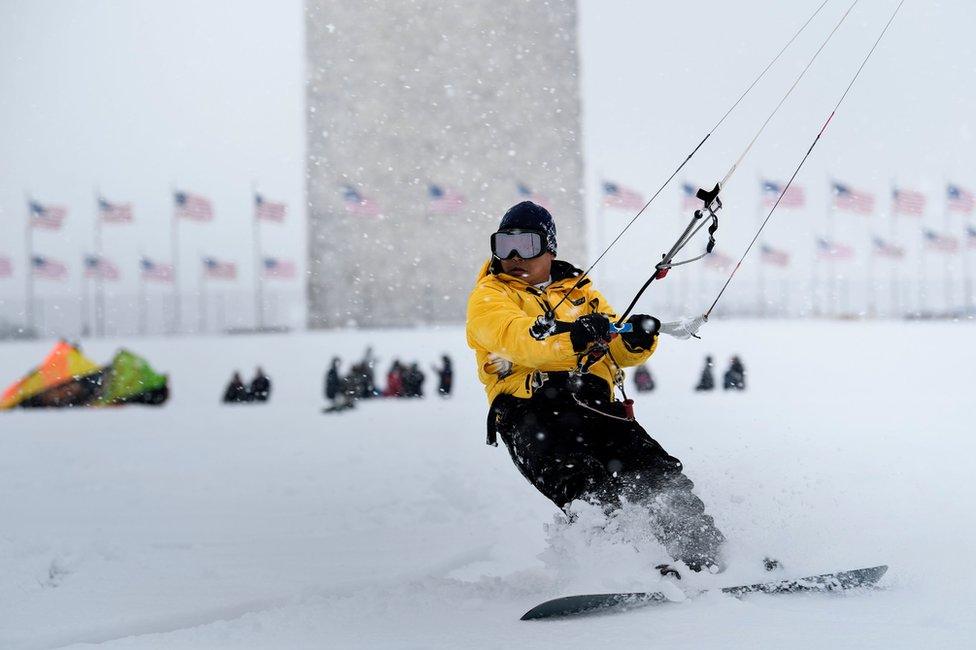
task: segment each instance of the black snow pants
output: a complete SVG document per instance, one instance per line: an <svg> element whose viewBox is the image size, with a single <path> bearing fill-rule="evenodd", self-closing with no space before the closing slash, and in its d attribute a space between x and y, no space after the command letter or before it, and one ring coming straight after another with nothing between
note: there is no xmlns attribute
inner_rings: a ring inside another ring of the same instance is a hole
<svg viewBox="0 0 976 650"><path fill-rule="evenodd" d="M595 501L611 508L619 504L621 498L647 507L657 525L655 533L673 559L684 561L693 570L720 564L719 549L725 538L705 511L704 504L693 492L694 483L682 473L682 462L668 454L635 420L625 420L623 404L611 401L608 386L602 379L589 375L574 380L568 373L548 373L548 379L528 400L501 395L492 406L489 429L494 425L518 469L533 486L561 509L576 499Z"/></svg>

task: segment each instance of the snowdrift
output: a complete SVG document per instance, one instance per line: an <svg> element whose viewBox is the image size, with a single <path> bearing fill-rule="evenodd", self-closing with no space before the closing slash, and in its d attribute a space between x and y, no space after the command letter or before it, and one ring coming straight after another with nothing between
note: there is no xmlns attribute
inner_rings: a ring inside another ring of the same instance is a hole
<svg viewBox="0 0 976 650"><path fill-rule="evenodd" d="M610 521L597 512L582 513L571 525L518 474L505 450L484 445L486 401L460 328L293 335L90 341L85 350L95 358L109 358L120 345L163 360L179 388L162 409L16 409L0 418L0 647L21 649L420 648L772 648L968 648L976 638L974 568L968 558L975 534L973 465L976 449L967 397L976 361L970 323L709 322L700 341L664 341L650 363L658 390L635 396L637 417L668 451L678 456L728 539L728 570L717 576L685 576L682 591L750 583L765 577L763 556L779 558L787 578L884 563L891 566L878 591L844 595L748 596L740 600L717 594L625 614L546 622L521 622L518 617L543 600L573 593L667 589L652 567L667 557L641 526L640 513ZM446 352L454 358L456 395L450 399L371 400L341 414L322 414L324 370L333 354L356 361L371 343L384 370L394 357L429 365ZM260 409L240 409L215 403L229 369L261 364L275 380L275 399ZM748 372L747 392L693 392L705 354L713 355L719 372L738 353ZM49 343L5 344L0 371L10 373L42 357Z"/></svg>

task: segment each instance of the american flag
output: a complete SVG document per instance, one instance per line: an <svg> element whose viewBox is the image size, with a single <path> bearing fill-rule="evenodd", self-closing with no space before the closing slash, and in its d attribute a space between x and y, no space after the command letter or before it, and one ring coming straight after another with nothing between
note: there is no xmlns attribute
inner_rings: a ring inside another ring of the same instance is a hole
<svg viewBox="0 0 976 650"><path fill-rule="evenodd" d="M967 214L971 214L976 206L976 197L970 192L954 184L948 184L946 191L947 204L949 211Z"/></svg>
<svg viewBox="0 0 976 650"><path fill-rule="evenodd" d="M805 193L802 187L790 184L779 203L779 207L788 208L797 208L805 206ZM763 204L767 207L772 207L783 192L784 185L782 183L766 180L761 181L761 189L763 200Z"/></svg>
<svg viewBox="0 0 976 650"><path fill-rule="evenodd" d="M29 201L31 227L55 230L60 229L67 214L67 208L60 206L45 206L35 201Z"/></svg>
<svg viewBox="0 0 976 650"><path fill-rule="evenodd" d="M922 192L895 188L892 192L892 205L893 213L911 216L922 216L925 210L926 198Z"/></svg>
<svg viewBox="0 0 976 650"><path fill-rule="evenodd" d="M186 192L178 191L174 193L174 199L176 211L176 218L182 218L198 221L210 221L214 218L213 208L210 200L202 196Z"/></svg>
<svg viewBox="0 0 976 650"><path fill-rule="evenodd" d="M293 261L281 260L274 258L264 258L263 263L263 275L265 278L278 279L287 279L294 278L296 274L296 267Z"/></svg>
<svg viewBox="0 0 976 650"><path fill-rule="evenodd" d="M604 181L602 185L603 200L602 201L604 206L624 210L639 210L643 208L645 204L644 197L638 192L625 187L617 183L608 181Z"/></svg>
<svg viewBox="0 0 976 650"><path fill-rule="evenodd" d="M465 205L466 201L465 197L456 191L450 188L446 188L436 184L429 184L428 189L428 204L427 209L430 214L453 214L458 212Z"/></svg>
<svg viewBox="0 0 976 650"><path fill-rule="evenodd" d="M850 211L862 214L869 214L873 213L875 200L872 194L856 190L846 185L837 182L833 182L832 187L834 198L833 203L834 207L840 210Z"/></svg>
<svg viewBox="0 0 976 650"><path fill-rule="evenodd" d="M236 264L232 262L223 262L211 257L207 257L202 260L204 268L205 277L212 279L232 280L236 278L237 273Z"/></svg>
<svg viewBox="0 0 976 650"><path fill-rule="evenodd" d="M285 203L281 202L271 202L266 200L262 195L255 193L255 219L278 222L283 222L286 215L287 207Z"/></svg>
<svg viewBox="0 0 976 650"><path fill-rule="evenodd" d="M942 235L931 229L924 229L923 235L927 249L951 254L957 252L960 247L956 238L946 235Z"/></svg>
<svg viewBox="0 0 976 650"><path fill-rule="evenodd" d="M163 264L157 263L146 257L142 257L140 261L141 278L148 281L169 282L173 282L173 267L169 264Z"/></svg>
<svg viewBox="0 0 976 650"><path fill-rule="evenodd" d="M109 259L95 255L86 255L83 260L85 277L114 281L120 279L120 270Z"/></svg>
<svg viewBox="0 0 976 650"><path fill-rule="evenodd" d="M820 259L849 260L854 258L854 249L844 244L836 242L831 242L824 238L818 238L817 243L817 254Z"/></svg>
<svg viewBox="0 0 976 650"><path fill-rule="evenodd" d="M0 257L0 278L5 277L10 277L13 273L13 265L10 259L5 257Z"/></svg>
<svg viewBox="0 0 976 650"><path fill-rule="evenodd" d="M32 258L32 272L34 276L41 278L55 280L62 280L67 277L68 271L66 265L58 261L35 254Z"/></svg>
<svg viewBox="0 0 976 650"><path fill-rule="evenodd" d="M102 221L108 223L127 223L133 221L133 209L131 203L119 204L110 202L103 197L98 196L98 218Z"/></svg>
<svg viewBox="0 0 976 650"><path fill-rule="evenodd" d="M367 198L350 185L345 185L342 189L342 198L346 211L352 214L367 216L376 216L380 214L380 209L377 203L371 199Z"/></svg>
<svg viewBox="0 0 976 650"><path fill-rule="evenodd" d="M734 259L718 251L713 250L712 252L704 257L703 261L706 267L719 271L726 271L732 268L735 263Z"/></svg>
<svg viewBox="0 0 976 650"><path fill-rule="evenodd" d="M760 249L761 255L761 261L768 264L776 266L784 267L789 266L790 256L787 252L780 250L766 244L762 244Z"/></svg>
<svg viewBox="0 0 976 650"><path fill-rule="evenodd" d="M549 198L535 192L525 184L520 182L521 183L517 183L517 195L523 200L528 200L548 209L549 200L547 199Z"/></svg>
<svg viewBox="0 0 976 650"><path fill-rule="evenodd" d="M682 184L682 210L701 208L702 200L697 198L697 187L684 181Z"/></svg>
<svg viewBox="0 0 976 650"><path fill-rule="evenodd" d="M874 237L873 240L874 251L877 256L893 259L900 259L905 256L905 252L904 248L898 246L879 237Z"/></svg>
<svg viewBox="0 0 976 650"><path fill-rule="evenodd" d="M972 248L976 248L976 228L971 225L967 225L966 230L966 235L967 243L968 247Z"/></svg>

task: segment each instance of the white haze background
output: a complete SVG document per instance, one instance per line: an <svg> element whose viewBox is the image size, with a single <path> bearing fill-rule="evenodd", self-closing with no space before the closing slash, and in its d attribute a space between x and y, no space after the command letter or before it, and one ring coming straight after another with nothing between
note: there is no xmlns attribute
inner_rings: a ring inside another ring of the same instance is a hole
<svg viewBox="0 0 976 650"><path fill-rule="evenodd" d="M783 560L788 576L886 562L892 566L881 591L843 596L703 598L689 604L547 624L521 623L517 617L542 599L582 590L661 588L652 565L667 558L653 545L639 558L629 546L587 546L590 530L545 533L555 509L520 477L504 450L484 446L484 400L460 326L406 331L336 331L267 336L91 339L84 344L89 357L104 362L121 344L137 350L171 378L173 397L163 409L18 410L0 417L0 646L13 648L592 647L973 647L973 430L967 401L976 360L969 323L712 321L698 341L663 341L651 364L659 390L637 398L638 417L651 434L680 459L729 538L730 569L720 576L687 576L690 587L754 580L767 552ZM90 239L95 185L111 199L136 203L136 224L106 233L106 246L131 267L140 252L167 260L172 184L211 196L218 214L213 225L184 228L186 256L212 243L242 263L241 286L249 286L251 182L293 211L284 226L266 229L267 251L303 260L303 11L300 2L93 2L0 0L0 253L21 264L25 192L73 208L62 236L45 236L46 252L70 260ZM648 192L672 169L810 11L815 2L663 3L581 1L580 20L585 150L591 219L596 220L598 173ZM926 188L934 202L946 177L973 186L974 2L908 2L801 178L814 202L828 173L881 194L892 179ZM861 3L728 189L722 244L740 248L754 219L758 174L783 177L806 148L886 17L894 1ZM334 353L352 359L374 344L382 372L395 356L427 366L446 350L456 361L456 396L450 400L375 400L334 418L319 413L324 366ZM838 2L689 168L688 178L706 183L720 177L843 6ZM680 222L671 193L601 271L617 297L625 295ZM274 382L272 401L264 407L221 407L217 400L232 369L263 364ZM691 391L705 353L715 355L720 371L731 354L742 354L749 374L746 393L702 395ZM0 350L0 381L4 384L42 359L50 340L5 343ZM772 233L785 238L824 211L821 203L802 216L780 213ZM20 273L0 282L0 299L20 297ZM624 215L605 215L607 237Z"/></svg>
<svg viewBox="0 0 976 650"><path fill-rule="evenodd" d="M252 182L270 199L287 201L292 217L281 227L264 227L265 252L304 262L304 210L303 18L301 2L106 2L3 0L0 4L0 219L6 226L0 252L16 261L16 277L0 281L0 296L19 299L22 293L24 194L72 208L62 236L38 235L38 250L76 265L79 250L91 247L95 188L112 200L135 203L136 224L105 230L105 249L127 273L118 290L134 290L136 259L141 254L168 261L172 186L201 193L214 199L217 217L212 225L182 227L184 263L199 253L223 255L240 263L240 287L251 287L250 219ZM653 3L581 1L579 7L584 142L592 250L596 251L625 223L626 213L599 216L598 178L607 177L649 194L686 154L818 3ZM770 229L770 239L802 254L795 267L802 268L823 214L827 174L886 197L891 180L929 191L933 225L941 228L941 193L945 179L976 186L972 118L976 111L976 53L969 30L976 21L976 4L962 1L907 3L801 176L812 205L799 219L781 213ZM756 219L757 177L785 178L806 149L895 3L861 2L764 135L727 190L720 247L732 256L742 250ZM720 178L848 3L833 2L687 169L686 179L705 185ZM616 302L634 290L633 269L669 243L679 225L676 191L663 196L600 270ZM184 287L195 287L196 266L183 263ZM71 282L81 286L77 266Z"/></svg>

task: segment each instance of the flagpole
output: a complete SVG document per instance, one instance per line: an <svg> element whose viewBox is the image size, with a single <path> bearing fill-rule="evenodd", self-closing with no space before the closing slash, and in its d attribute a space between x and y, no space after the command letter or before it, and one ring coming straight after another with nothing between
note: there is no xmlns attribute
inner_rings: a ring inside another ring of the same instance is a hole
<svg viewBox="0 0 976 650"><path fill-rule="evenodd" d="M666 288L666 299L669 312L673 315L677 314L680 318L684 316L678 312L676 304L675 294L676 290L676 280L672 279L673 280L663 283ZM680 214L680 208L677 213Z"/></svg>
<svg viewBox="0 0 976 650"><path fill-rule="evenodd" d="M964 216L960 217L962 228L962 238L960 241L962 248L961 253L963 298L963 302L965 309L965 317L973 317L973 307L972 294L973 284L972 280L971 257L970 249L973 244L976 244L976 237L970 236L970 229L975 227L970 218L971 212L971 208L969 212L963 212ZM947 182L943 190L947 204L949 199L949 184Z"/></svg>
<svg viewBox="0 0 976 650"><path fill-rule="evenodd" d="M103 265L102 242L102 221L99 206L100 193L96 185L95 191L96 205L94 236L95 234L95 253L97 257L97 263L95 279L95 298L94 302L95 310L95 322L94 331L96 336L101 337L105 336L104 290L103 279L102 275L104 271Z"/></svg>
<svg viewBox="0 0 976 650"><path fill-rule="evenodd" d="M960 244L963 246L962 253L964 300L966 311L966 317L973 316L973 309L972 292L973 288L971 263L970 240L975 238L970 235L969 229L974 227L972 223L969 219L964 219L963 224L963 237Z"/></svg>
<svg viewBox="0 0 976 650"><path fill-rule="evenodd" d="M138 326L140 335L144 337L147 333L147 298L146 291L145 272L142 266L142 262L145 257L140 250L138 266L139 274L139 319Z"/></svg>
<svg viewBox="0 0 976 650"><path fill-rule="evenodd" d="M172 207L171 224L171 261L173 269L173 313L172 334L179 334L181 329L181 305L179 269L179 236L177 208L175 203L176 199L176 192L175 185L171 184L171 195L170 199L173 203Z"/></svg>
<svg viewBox="0 0 976 650"><path fill-rule="evenodd" d="M263 266L260 237L260 226L258 217L257 202L257 194L256 183L252 181L251 191L251 199L253 212L252 217L253 222L252 226L254 259L255 305L255 318L256 330L261 331L264 327L264 297L262 274Z"/></svg>
<svg viewBox="0 0 976 650"><path fill-rule="evenodd" d="M88 301L89 295L89 285L86 266L86 255L82 252L82 290L80 298L81 307L80 311L81 321L81 337L86 338L91 336L89 318L89 306Z"/></svg>
<svg viewBox="0 0 976 650"><path fill-rule="evenodd" d="M698 282L698 295L697 299L702 303L705 303L707 299L707 292L706 284L709 279L703 269L694 269L697 271L702 271L697 274Z"/></svg>
<svg viewBox="0 0 976 650"><path fill-rule="evenodd" d="M678 273L676 280L678 297L679 303L678 312L683 318L687 311L687 305L689 304L690 280L689 273ZM678 213L680 214L685 210L684 205L684 197L682 197L682 206ZM701 267L694 270L701 275L705 272Z"/></svg>
<svg viewBox="0 0 976 650"><path fill-rule="evenodd" d="M819 279L820 275L819 272L822 259L820 251L819 240L817 233L817 229L814 232L814 254L809 266L811 271L810 278L810 305L811 315L815 318L820 317L820 313L818 295L820 287Z"/></svg>
<svg viewBox="0 0 976 650"><path fill-rule="evenodd" d="M216 296L217 302L216 316L217 332L222 333L225 328L225 307L226 289L221 289Z"/></svg>
<svg viewBox="0 0 976 650"><path fill-rule="evenodd" d="M28 336L35 336L34 327L35 323L34 318L34 272L33 249L33 237L34 219L31 207L32 200L29 192L25 192L25 196L28 209L28 216L25 237L26 258L25 275L25 323Z"/></svg>
<svg viewBox="0 0 976 650"><path fill-rule="evenodd" d="M603 177L602 170L597 170L597 182L599 190L597 194L599 198L596 215L597 220L596 227L596 244L594 247L591 240L591 250L587 251L588 265L592 264L592 260L596 259L597 252L603 249L605 233L605 219L604 204ZM601 273L600 278L600 286L606 286L605 279Z"/></svg>
<svg viewBox="0 0 976 650"><path fill-rule="evenodd" d="M792 271L786 271L785 268L779 271L780 278L779 282L780 288L780 316L784 318L788 317L792 314L789 286L789 279L792 275ZM787 265L789 264L789 260L787 260Z"/></svg>
<svg viewBox="0 0 976 650"><path fill-rule="evenodd" d="M829 241L832 251L828 258L827 309L825 310L828 317L836 317L837 313L835 308L839 302L837 299L837 285L835 255L833 253L836 249L836 232L835 216L833 208L834 200L834 192L831 180L828 177L829 198L827 208L827 226Z"/></svg>
<svg viewBox="0 0 976 650"><path fill-rule="evenodd" d="M431 278L427 277L425 281L424 300L424 305L423 312L417 320L420 324L430 325L430 316L433 312L433 290ZM430 209L432 197L431 181L428 175L424 200L424 224L429 227L432 221L432 217Z"/></svg>
<svg viewBox="0 0 976 650"><path fill-rule="evenodd" d="M867 262L867 315L869 319L876 319L877 315L877 299L875 283L875 266L877 253L874 238L873 222L877 217L872 213L869 217L867 231L867 253L868 257Z"/></svg>
<svg viewBox="0 0 976 650"><path fill-rule="evenodd" d="M207 295L206 266L202 261L202 255L198 252L197 256L201 261L201 267L199 279L198 304L198 333L205 333L207 317Z"/></svg>
<svg viewBox="0 0 976 650"><path fill-rule="evenodd" d="M812 316L815 318L821 317L819 294L821 288L820 284L822 256L820 251L819 238L817 231L822 235L826 228L815 228L814 253L810 266L811 273L810 278L810 307Z"/></svg>
<svg viewBox="0 0 976 650"><path fill-rule="evenodd" d="M834 271L835 283L835 304L834 317L838 318L850 316L851 303L850 298L851 267L853 263L853 255L849 258L845 257L846 266L840 266L842 273L836 273L836 257L832 256L832 263ZM837 220L836 210L832 210L832 222L831 226L833 243L836 250L838 225Z"/></svg>
<svg viewBox="0 0 976 650"><path fill-rule="evenodd" d="M897 319L900 315L900 280L898 272L900 269L897 260L904 259L904 249L903 246L902 257L889 257L888 262L891 305L890 308L890 316ZM897 232L897 222L898 216L897 211L893 210L890 215L889 232L889 245L898 247ZM891 185L893 192L894 182L892 179Z"/></svg>
<svg viewBox="0 0 976 650"><path fill-rule="evenodd" d="M766 307L765 266L766 262L761 259L757 269L758 275L757 289L758 315L761 319L766 316ZM760 186L760 191L759 198L757 202L757 215L758 223L762 223L764 217L763 210L764 187L761 173L757 179ZM759 242L761 246L765 245L763 242Z"/></svg>
<svg viewBox="0 0 976 650"><path fill-rule="evenodd" d="M917 292L918 302L918 308L917 310L919 314L925 312L927 305L926 282L926 267L928 259L928 247L925 243L925 228L923 224L919 229L916 239L916 248L918 252L917 260L918 258L919 270L917 275L918 281L918 288ZM926 215L922 214L921 220L924 221Z"/></svg>
<svg viewBox="0 0 976 650"><path fill-rule="evenodd" d="M280 292L274 292L269 295L271 305L272 323L280 326L280 322L278 319L278 304L279 300Z"/></svg>
<svg viewBox="0 0 976 650"><path fill-rule="evenodd" d="M952 312L952 294L951 267L950 253L947 249L944 256L944 264L943 268L944 276L945 306L947 316ZM951 219L947 197L944 197L943 205L944 215L944 232L946 237L950 237Z"/></svg>

